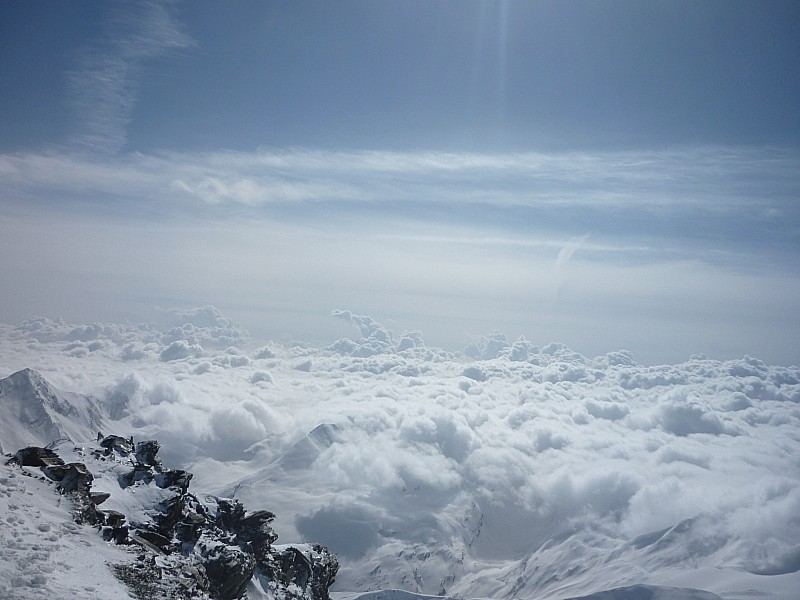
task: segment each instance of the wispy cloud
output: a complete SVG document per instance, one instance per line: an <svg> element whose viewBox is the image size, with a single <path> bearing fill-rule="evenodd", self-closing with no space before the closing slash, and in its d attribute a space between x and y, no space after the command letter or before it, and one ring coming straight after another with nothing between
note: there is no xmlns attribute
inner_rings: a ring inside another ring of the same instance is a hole
<svg viewBox="0 0 800 600"><path fill-rule="evenodd" d="M461 339L463 331L498 329L540 336L598 350L621 347L644 353L685 356L694 351L756 352L763 356L795 356L799 209L795 205L800 169L790 170L795 153L763 150L719 152L708 149L634 155L517 155L295 151L94 155L66 153L0 155L0 279L9 285L2 311L7 319L39 314L83 314L130 306L134 313L149 303L215 303L246 308L265 329L297 323L297 331L317 333L331 327L326 316L335 305L382 315L414 315L413 325L445 345Z"/></svg>
<svg viewBox="0 0 800 600"><path fill-rule="evenodd" d="M621 208L661 212L696 210L722 213L756 207L761 215L778 214L793 207L800 180L800 155L791 149L705 147L652 152L542 153L490 154L458 153L348 152L295 150L236 152L132 154L100 157L72 153L0 154L0 185L101 196L127 196L132 202L156 193L164 200L198 200L210 204L232 203L251 206L302 201L412 202L430 204L487 204L500 207L527 206L582 207L613 210ZM123 141L123 129L109 126L105 139ZM108 109L109 123L122 123L125 111ZM110 87L123 88L123 81L119 80Z"/></svg>
<svg viewBox="0 0 800 600"><path fill-rule="evenodd" d="M78 147L92 151L117 152L125 146L127 135L127 129L140 87L143 66L146 61L154 59L173 49L189 47L193 42L172 16L171 3L141 2L118 2L110 5L111 14L104 35L98 40L84 47L78 55L76 68L69 74L70 99L76 113L76 131L71 140Z"/></svg>
<svg viewBox="0 0 800 600"><path fill-rule="evenodd" d="M575 237L569 240L559 251L556 260L555 265L556 271L561 271L570 260L575 253L584 246L589 237L588 234L580 237Z"/></svg>
<svg viewBox="0 0 800 600"><path fill-rule="evenodd" d="M343 152L300 149L244 152L92 154L65 152L0 154L0 211L13 215L42 209L149 218L156 214L194 220L245 217L249 220L284 219L312 228L339 227L349 235L400 236L407 243L416 241L463 247L464 242L508 250L545 253L562 266L569 254L558 255L572 237L591 235L591 257L600 255L637 260L699 260L738 268L785 268L796 252L800 213L795 199L800 188L800 155L791 149L708 147L635 152L545 153Z"/></svg>

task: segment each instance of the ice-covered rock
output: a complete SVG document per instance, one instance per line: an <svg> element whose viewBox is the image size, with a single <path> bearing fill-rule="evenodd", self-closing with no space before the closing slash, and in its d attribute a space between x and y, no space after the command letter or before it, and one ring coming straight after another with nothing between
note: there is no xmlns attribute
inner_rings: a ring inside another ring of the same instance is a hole
<svg viewBox="0 0 800 600"><path fill-rule="evenodd" d="M7 463L7 468L23 469L25 475L51 481L55 491L71 500L73 518L76 523L94 525L104 540L127 547L136 552L136 558L115 567L116 574L137 598L206 598L229 600L245 597L248 589L265 591L269 596L302 600L328 600L328 589L333 583L339 566L335 557L320 545L274 546L277 536L270 525L275 515L267 510L247 511L239 500L205 496L199 497L188 491L192 473L165 468L157 454L161 446L152 439L133 445L133 439L108 435L93 445L77 445L67 441L53 444L51 448L28 447L17 452Z"/></svg>

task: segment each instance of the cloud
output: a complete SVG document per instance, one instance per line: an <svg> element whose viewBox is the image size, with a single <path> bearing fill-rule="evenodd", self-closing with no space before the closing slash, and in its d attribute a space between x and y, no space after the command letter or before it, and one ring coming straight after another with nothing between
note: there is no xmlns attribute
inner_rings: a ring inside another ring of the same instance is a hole
<svg viewBox="0 0 800 600"><path fill-rule="evenodd" d="M349 322L357 327L362 337L357 342L344 337L328 347L339 353L362 357L368 357L383 354L391 354L416 349L424 349L424 343L420 331L405 331L397 340L394 333L368 315L357 315L348 310L335 309L330 314L335 318Z"/></svg>
<svg viewBox="0 0 800 600"><path fill-rule="evenodd" d="M559 251L556 260L555 265L556 271L562 271L565 266L576 252L583 247L589 237L588 235L583 235L585 236L571 238Z"/></svg>
<svg viewBox="0 0 800 600"><path fill-rule="evenodd" d="M194 344L190 344L184 340L178 340L172 342L165 348L161 352L159 356L161 361L165 362L183 359L194 356L199 356L202 354L203 350L201 346Z"/></svg>
<svg viewBox="0 0 800 600"><path fill-rule="evenodd" d="M0 191L7 200L2 206L0 277L9 282L3 320L17 321L33 313L55 316L62 312L77 320L137 318L154 305L214 303L253 317L271 337L305 327L304 340L323 330L331 342L336 325L320 323L332 306L348 307L356 314L406 315L405 330L425 330L428 343L460 349L469 335L498 329L545 343L559 338L588 356L627 347L643 362L674 361L699 352L730 357L753 352L776 363L797 352L788 334L800 293L791 257L796 247L794 194L800 158L791 150L707 147L636 153L505 154L362 152L263 149L250 152L159 152L88 156L70 150L0 155ZM754 216L768 206L784 211L784 218L767 224ZM213 186L197 197L198 184L208 178L225 184L217 196ZM238 201L230 191L246 179L246 197ZM775 289L769 299L757 291Z"/></svg>
<svg viewBox="0 0 800 600"><path fill-rule="evenodd" d="M320 509L311 515L302 515L297 517L297 526L302 535L308 539L318 540L329 547L334 548L339 555L349 558L359 558L364 556L380 542L379 532L385 519L373 508L368 505L349 503L345 505L332 504Z"/></svg>
<svg viewBox="0 0 800 600"><path fill-rule="evenodd" d="M69 90L73 106L77 115L77 127L72 142L82 149L113 153L122 149L126 143L128 126L139 92L145 64L173 50L191 46L193 42L174 18L170 3L144 2L119 2L107 6L110 10L107 27L102 37L81 50L75 69L69 74Z"/></svg>
<svg viewBox="0 0 800 600"><path fill-rule="evenodd" d="M637 364L625 350L590 359L561 344L510 343L501 331L479 337L476 357L423 346L400 350L398 337L376 319L350 311L337 311L338 320L356 329L351 349L376 339L386 344L385 352L366 356L323 345L248 341L203 351L203 356L164 361L158 357L176 327L195 336L208 329L210 339L227 338L233 322L211 306L162 314L163 327L100 323L82 325L56 319L33 319L0 329L0 363L7 369L41 365L43 375L65 390L90 391L101 397L121 434L160 439L166 461L195 470L199 481L217 482L218 491L250 503L268 497L282 540L310 539L329 544L343 561L337 580L344 589L403 587L437 594L444 580L448 594L519 598L522 581L531 595L546 596L567 581L589 592L618 585L621 572L634 583L665 584L676 573L699 577L708 568L738 576L797 573L798 445L800 374L798 367L776 366L749 356L724 362L698 356L685 362L655 367ZM127 347L143 350L134 360L121 360ZM759 589L761 578L747 580L747 588ZM174 340L180 349L192 346L185 340Z"/></svg>
<svg viewBox="0 0 800 600"><path fill-rule="evenodd" d="M228 354L237 354L237 350L231 345L246 341L249 335L247 330L230 318L223 317L217 308L210 305L206 306L179 310L174 309L160 311L166 323L175 325L164 333L161 337L163 343L185 342L190 345L197 346L206 346L214 348L222 348L228 346Z"/></svg>
<svg viewBox="0 0 800 600"><path fill-rule="evenodd" d="M679 400L662 406L660 413L660 422L664 429L676 435L683 436L698 433L717 435L729 432L718 415L708 412L701 404Z"/></svg>
<svg viewBox="0 0 800 600"><path fill-rule="evenodd" d="M252 152L225 151L201 153L163 152L120 156L88 156L70 152L5 154L0 157L0 184L58 190L61 194L75 192L143 200L155 193L174 204L192 197L206 204L240 204L246 206L308 202L360 203L462 206L534 206L549 216L553 207L565 212L572 208L627 220L634 215L622 209L634 209L666 220L691 214L719 219L772 210L793 214L790 182L797 182L796 168L800 158L790 149L729 148L712 146L645 152L552 153L489 154L373 151L259 150ZM753 177L763 185L762 194L752 196ZM120 123L128 118L120 108L112 121ZM164 9L154 9L154 19L166 18ZM112 76L107 86L123 86ZM108 136L120 143L121 132Z"/></svg>

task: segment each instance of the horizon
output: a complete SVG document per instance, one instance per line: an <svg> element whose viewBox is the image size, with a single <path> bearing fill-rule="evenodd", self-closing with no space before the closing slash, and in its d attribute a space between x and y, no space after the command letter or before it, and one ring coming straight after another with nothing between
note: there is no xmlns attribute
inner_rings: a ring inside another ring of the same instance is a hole
<svg viewBox="0 0 800 600"><path fill-rule="evenodd" d="M0 275L4 282L0 320L11 325L39 314L80 323L152 320L162 308L212 305L259 337L333 341L348 330L329 314L338 308L372 316L396 331L419 330L431 345L459 351L474 337L500 331L512 341L521 335L539 346L558 341L589 357L624 349L646 364L681 362L701 353L720 361L750 355L776 365L800 364L800 204L800 41L795 34L800 10L795 2L712 4L684 2L411 2L398 5L357 0L332 6L321 2L243 4L90 2L74 5L17 3L0 6L0 74L7 85L0 102Z"/></svg>

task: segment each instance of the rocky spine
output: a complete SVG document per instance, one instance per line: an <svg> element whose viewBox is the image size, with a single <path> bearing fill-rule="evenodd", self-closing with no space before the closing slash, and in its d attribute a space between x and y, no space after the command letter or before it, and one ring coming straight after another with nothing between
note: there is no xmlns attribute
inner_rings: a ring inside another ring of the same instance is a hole
<svg viewBox="0 0 800 600"><path fill-rule="evenodd" d="M164 467L158 455L159 445L154 439L135 443L132 438L99 435L96 447L45 448L29 447L19 450L8 461L30 474L50 480L61 494L70 498L74 506L74 518L77 523L95 527L107 542L127 546L137 556L132 562L114 567L116 574L139 599L172 598L207 598L223 600L246 598L248 586L254 586L270 597L303 600L329 600L328 590L333 583L338 569L337 559L324 546L304 544L276 546L277 537L270 525L275 515L267 510L248 511L238 500L196 495L188 491L192 473ZM155 505L144 507L134 519L113 507L127 503L115 502L115 497L141 491L136 497L157 498ZM103 484L114 481L118 489L94 489L93 469L104 473ZM82 460L67 463L58 453L78 455Z"/></svg>

